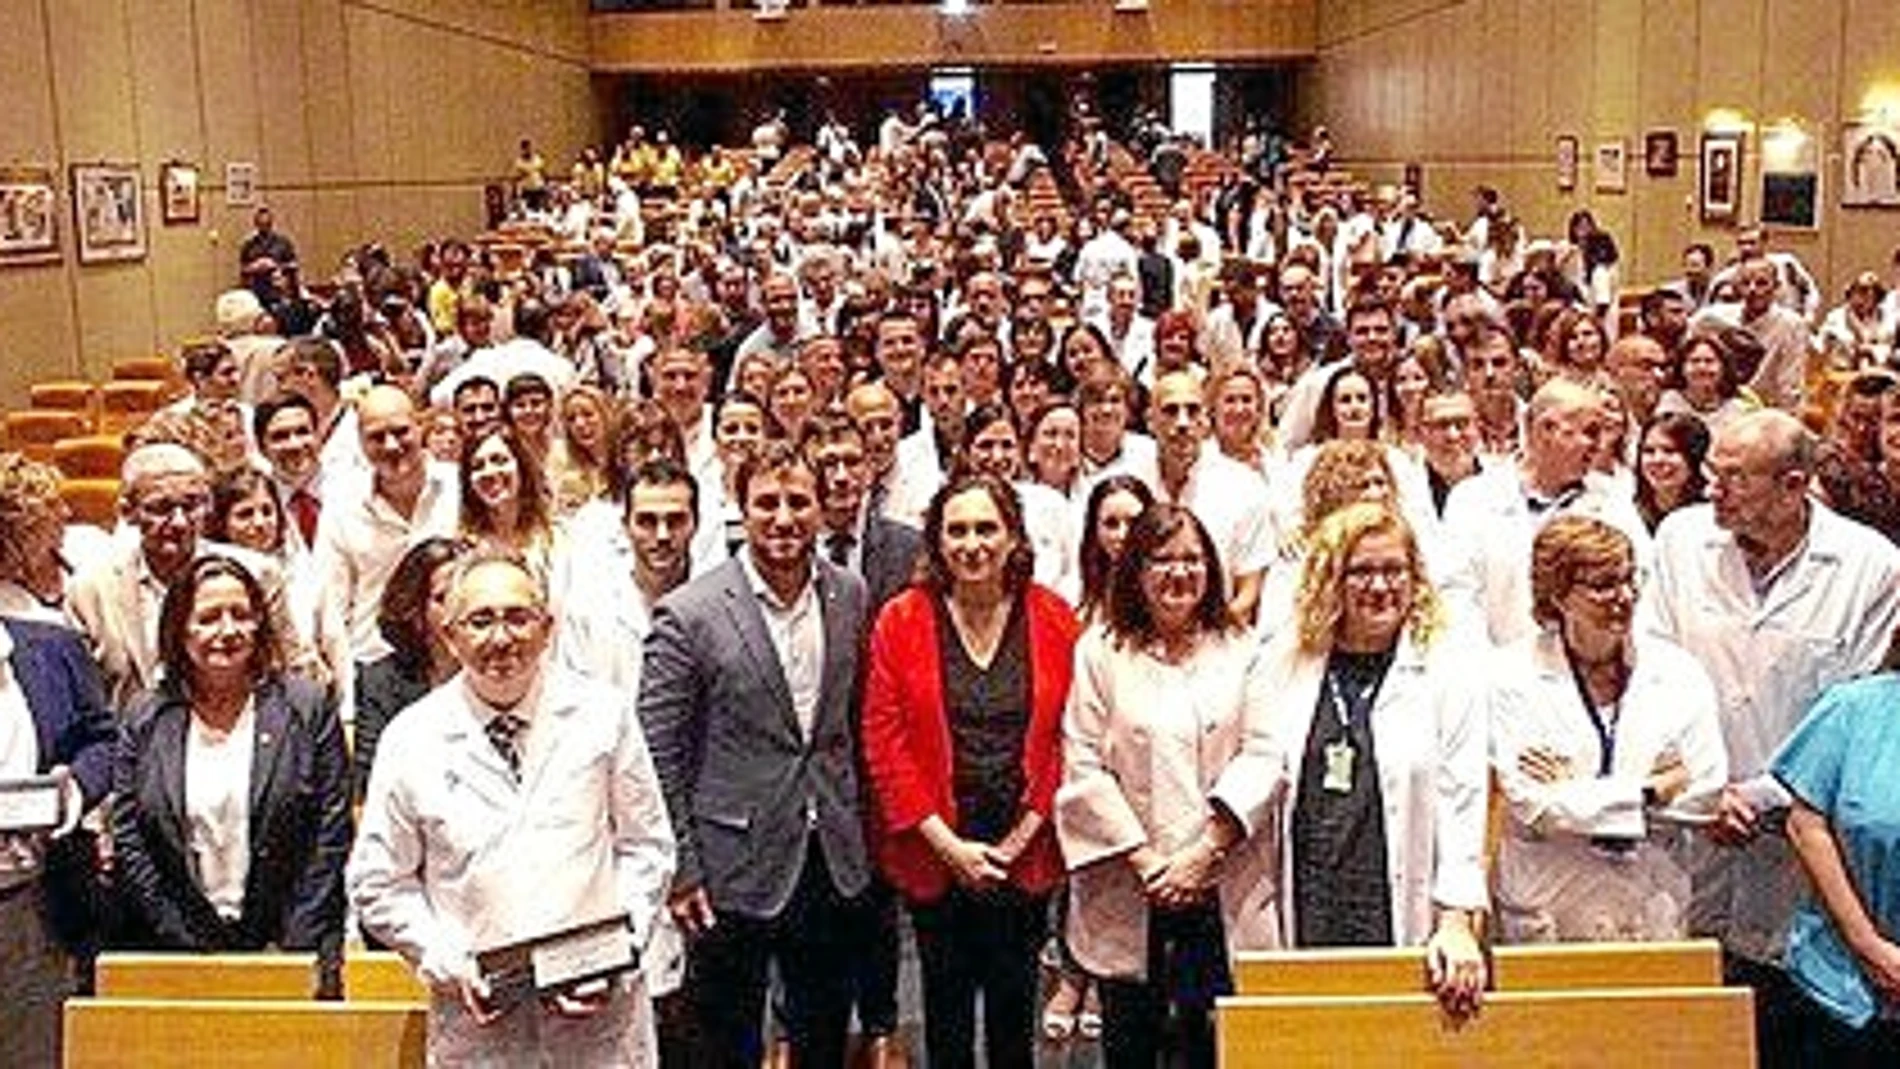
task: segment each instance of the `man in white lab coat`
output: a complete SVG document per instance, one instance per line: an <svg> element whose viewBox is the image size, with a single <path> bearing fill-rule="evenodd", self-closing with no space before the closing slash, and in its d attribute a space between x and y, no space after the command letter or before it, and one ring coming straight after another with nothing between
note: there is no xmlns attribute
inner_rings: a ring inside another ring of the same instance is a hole
<svg viewBox="0 0 1900 1069"><path fill-rule="evenodd" d="M1730 981L1747 983L1756 990L1758 1046L1763 1067L1799 1064L1800 996L1780 966L1789 922L1805 882L1778 824L1791 799L1768 771L1770 759L1826 686L1876 669L1900 620L1900 553L1877 532L1841 517L1808 497L1815 448L1813 438L1792 414L1764 409L1738 418L1721 430L1708 457L1710 503L1677 511L1662 524L1657 534L1655 583L1646 603L1660 632L1699 658L1715 683L1730 773L1709 838L1689 861L1694 890L1689 922L1692 934L1720 938Z"/></svg>
<svg viewBox="0 0 1900 1069"><path fill-rule="evenodd" d="M393 720L382 738L347 876L350 898L366 928L401 953L431 989L428 1046L430 1064L619 1066L656 1064L651 1007L638 970L502 1005L476 965L477 953L624 916L635 948L645 946L676 864L675 841L629 691L601 686L551 665L547 653L553 628L543 588L523 561L482 553L458 567L449 597L450 645L464 670Z"/></svg>

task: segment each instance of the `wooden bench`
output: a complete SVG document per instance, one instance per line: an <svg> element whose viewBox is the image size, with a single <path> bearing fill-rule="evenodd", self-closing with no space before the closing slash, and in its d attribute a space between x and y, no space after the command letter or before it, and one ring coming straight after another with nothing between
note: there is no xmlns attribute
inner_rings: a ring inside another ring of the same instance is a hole
<svg viewBox="0 0 1900 1069"><path fill-rule="evenodd" d="M106 953L97 958L95 987L102 998L148 1000L292 1001L311 999L316 985L313 956L306 954L224 954ZM426 989L397 954L384 952L362 952L345 956L344 995L351 1002L394 1002L420 1006L427 1004Z"/></svg>
<svg viewBox="0 0 1900 1069"><path fill-rule="evenodd" d="M67 1000L64 1013L64 1065L69 1069L137 1065L147 1069L193 1069L206 1065L246 1066L252 1069L367 1066L392 1067L423 1066L426 1047L426 1009L420 1005L392 1002L241 1001L95 998Z"/></svg>
<svg viewBox="0 0 1900 1069"><path fill-rule="evenodd" d="M1493 951L1492 986L1500 992L1528 992L1618 988L1622 989L1716 987L1722 984L1719 944L1707 941L1657 943L1583 943L1504 946ZM1426 981L1423 948L1380 948L1242 953L1234 963L1236 993L1245 996L1307 996L1408 995L1423 992Z"/></svg>
<svg viewBox="0 0 1900 1069"><path fill-rule="evenodd" d="M1497 993L1488 997L1479 1013L1465 1021L1449 1018L1431 995L1270 998L1239 996L1220 1000L1215 1017L1219 1064L1227 1069L1256 1066L1349 1066L1355 1069L1418 1069L1589 1065L1594 1069L1745 1067L1755 1064L1752 993L1746 989L1699 987Z"/></svg>

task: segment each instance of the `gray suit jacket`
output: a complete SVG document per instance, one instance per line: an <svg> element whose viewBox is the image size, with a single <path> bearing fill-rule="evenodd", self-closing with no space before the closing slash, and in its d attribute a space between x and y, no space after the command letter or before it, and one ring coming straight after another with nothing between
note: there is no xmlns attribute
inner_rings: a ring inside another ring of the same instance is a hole
<svg viewBox="0 0 1900 1069"><path fill-rule="evenodd" d="M837 891L846 898L861 892L869 877L855 741L859 658L867 611L865 587L859 578L820 559L814 560L825 643L820 700L809 741L801 733L763 613L736 558L672 593L657 605L645 649L637 707L678 840L677 891L703 885L716 909L767 919L781 913L795 890L814 833Z"/></svg>
<svg viewBox="0 0 1900 1069"><path fill-rule="evenodd" d="M860 571L867 587L873 617L885 602L910 584L922 545L921 533L905 524L876 515L867 518L860 557Z"/></svg>

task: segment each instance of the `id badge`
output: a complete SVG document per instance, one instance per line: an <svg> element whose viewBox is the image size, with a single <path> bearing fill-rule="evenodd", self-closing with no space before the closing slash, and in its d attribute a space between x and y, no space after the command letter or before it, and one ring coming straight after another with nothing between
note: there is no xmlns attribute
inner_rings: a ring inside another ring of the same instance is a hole
<svg viewBox="0 0 1900 1069"><path fill-rule="evenodd" d="M1322 787L1328 792L1340 794L1350 794L1353 788L1353 773L1355 750L1349 741L1343 739L1326 745L1323 752L1325 766Z"/></svg>

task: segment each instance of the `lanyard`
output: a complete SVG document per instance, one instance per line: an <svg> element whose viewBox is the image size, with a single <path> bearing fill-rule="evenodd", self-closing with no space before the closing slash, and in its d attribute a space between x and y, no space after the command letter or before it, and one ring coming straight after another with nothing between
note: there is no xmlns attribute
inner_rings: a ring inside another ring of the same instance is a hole
<svg viewBox="0 0 1900 1069"><path fill-rule="evenodd" d="M1612 718L1606 721L1591 698L1574 654L1566 643L1564 649L1567 663L1584 709L1599 740L1601 757L1598 772L1598 776L1607 776L1611 773L1622 698L1620 692L1612 707Z"/></svg>

